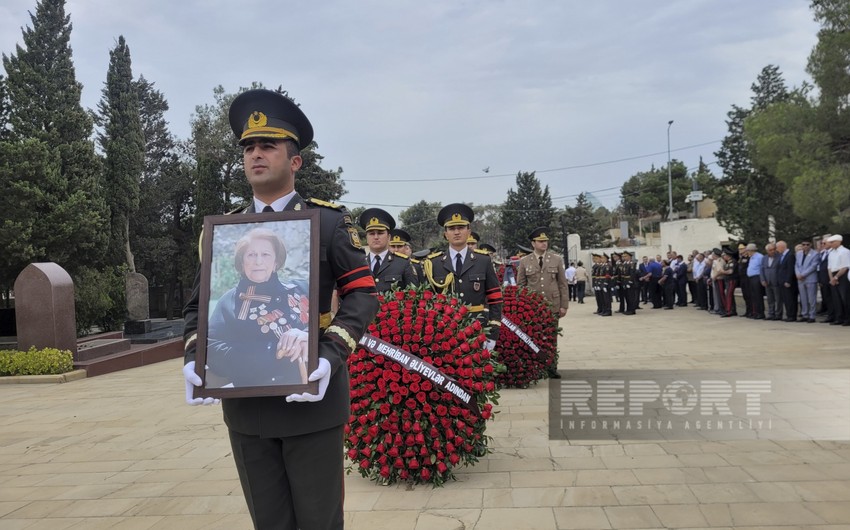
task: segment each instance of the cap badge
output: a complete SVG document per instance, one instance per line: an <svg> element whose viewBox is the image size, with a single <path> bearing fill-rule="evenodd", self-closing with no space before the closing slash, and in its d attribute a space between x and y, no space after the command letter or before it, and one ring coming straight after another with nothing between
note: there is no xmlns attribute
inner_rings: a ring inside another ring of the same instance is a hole
<svg viewBox="0 0 850 530"><path fill-rule="evenodd" d="M258 111L254 111L250 116L248 122L248 128L257 128L266 126L267 122L267 116L263 113Z"/></svg>
<svg viewBox="0 0 850 530"><path fill-rule="evenodd" d="M462 219L461 214L457 213L453 214L452 213L451 221L454 222L458 222L462 221Z"/></svg>

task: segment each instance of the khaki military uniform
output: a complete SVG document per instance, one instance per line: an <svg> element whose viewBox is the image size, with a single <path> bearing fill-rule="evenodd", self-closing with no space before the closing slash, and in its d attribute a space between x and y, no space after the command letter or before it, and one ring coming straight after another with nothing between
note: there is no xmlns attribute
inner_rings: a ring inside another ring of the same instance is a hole
<svg viewBox="0 0 850 530"><path fill-rule="evenodd" d="M540 264L539 256L534 253L525 256L521 259L517 268L517 284L519 288L526 287L535 292L542 294L551 305L555 311L562 309L567 310L569 305L569 296L568 285L565 274L565 268L563 258L552 252L546 251L543 255L542 268Z"/></svg>

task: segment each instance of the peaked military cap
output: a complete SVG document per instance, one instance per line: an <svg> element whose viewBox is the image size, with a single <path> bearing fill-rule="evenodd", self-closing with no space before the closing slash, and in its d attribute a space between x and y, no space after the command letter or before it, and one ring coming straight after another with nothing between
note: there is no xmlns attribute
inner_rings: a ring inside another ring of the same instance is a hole
<svg viewBox="0 0 850 530"><path fill-rule="evenodd" d="M395 228L390 231L389 245L403 245L410 242L411 237L406 231L398 228Z"/></svg>
<svg viewBox="0 0 850 530"><path fill-rule="evenodd" d="M480 239L479 234L476 232L472 231L470 235L467 239L467 243L477 243Z"/></svg>
<svg viewBox="0 0 850 530"><path fill-rule="evenodd" d="M391 230L395 228L395 221L391 214L380 208L369 208L361 213L358 222L361 227L367 231L375 229L382 230Z"/></svg>
<svg viewBox="0 0 850 530"><path fill-rule="evenodd" d="M432 253L432 249L428 248L421 250L413 253L412 256L415 258L419 259L423 259L427 257L428 255Z"/></svg>
<svg viewBox="0 0 850 530"><path fill-rule="evenodd" d="M471 207L461 203L453 203L443 207L439 212L437 218L438 224L443 227L458 226L465 226L470 224L474 219L474 213Z"/></svg>
<svg viewBox="0 0 850 530"><path fill-rule="evenodd" d="M529 239L533 241L549 241L549 236L548 238L547 232L549 232L548 228L544 227L538 227L533 230L529 236Z"/></svg>
<svg viewBox="0 0 850 530"><path fill-rule="evenodd" d="M313 128L307 117L295 103L285 95L267 89L255 89L244 92L236 97L230 105L229 114L229 123L240 144L251 138L292 139L302 149L308 146L313 140Z"/></svg>
<svg viewBox="0 0 850 530"><path fill-rule="evenodd" d="M491 245L487 243L483 243L479 245L479 249L485 251L489 253L495 253L497 249Z"/></svg>

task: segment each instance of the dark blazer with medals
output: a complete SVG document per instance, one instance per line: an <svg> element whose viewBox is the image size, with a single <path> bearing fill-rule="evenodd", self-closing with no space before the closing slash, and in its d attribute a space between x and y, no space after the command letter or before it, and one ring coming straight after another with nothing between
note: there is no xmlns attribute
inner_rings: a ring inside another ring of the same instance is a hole
<svg viewBox="0 0 850 530"><path fill-rule="evenodd" d="M287 403L284 396L222 399L224 422L230 429L241 433L266 437L294 436L327 429L348 423L350 411L347 359L377 312L378 306L374 281L350 215L344 207L313 199L304 200L297 193L283 210L320 209L319 307L322 332L319 341L319 355L330 363L332 376L324 398L317 402L299 402ZM195 280L192 297L184 310L185 328L185 363L194 360L197 335L198 305L200 289L200 273ZM339 311L331 318L331 299L335 288L339 295ZM247 207L234 213L256 213L252 201Z"/></svg>
<svg viewBox="0 0 850 530"><path fill-rule="evenodd" d="M374 275L376 287L378 292L388 291L392 289L394 285L400 288L405 288L409 286L416 286L419 282L416 274L408 257L402 254L389 251L381 263L377 275Z"/></svg>
<svg viewBox="0 0 850 530"><path fill-rule="evenodd" d="M463 303L471 305L473 311L484 326L492 326L487 334L489 340L498 340L501 321L503 300L500 284L488 253L480 250L467 251L460 275L455 275L454 266L447 253L439 252L430 255L422 261L425 276L435 290L458 297ZM452 281L447 283L448 274L452 274Z"/></svg>

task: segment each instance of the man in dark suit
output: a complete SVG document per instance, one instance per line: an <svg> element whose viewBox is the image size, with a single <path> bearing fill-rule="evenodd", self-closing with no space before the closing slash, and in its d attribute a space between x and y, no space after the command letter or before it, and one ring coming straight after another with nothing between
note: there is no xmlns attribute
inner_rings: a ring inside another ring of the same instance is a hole
<svg viewBox="0 0 850 530"><path fill-rule="evenodd" d="M794 252L788 249L787 244L783 241L777 241L776 246L779 262L777 270L777 278L781 290L782 302L785 312L785 322L796 322L797 318L797 282L795 270L796 261Z"/></svg>
<svg viewBox="0 0 850 530"><path fill-rule="evenodd" d="M685 307L688 305L687 298L688 266L682 255L677 255L676 259L675 274L674 274L676 281L676 305L680 307Z"/></svg>
<svg viewBox="0 0 850 530"><path fill-rule="evenodd" d="M234 458L242 487L255 528L268 529L316 528L343 528L343 429L350 415L349 380L346 360L378 310L375 286L352 219L344 207L318 200L301 198L294 189L295 175L302 165L300 151L312 142L313 128L299 107L282 94L266 90L250 90L236 97L231 105L229 115L231 128L242 146L245 173L253 192L253 201L240 211L246 213L317 209L320 213L319 309L320 313L319 367L309 375L309 381L318 381L318 393L270 397L234 398L221 400ZM203 384L194 369L200 285L197 277L192 296L184 311L186 400L190 404L211 404L213 399L193 398L193 387ZM339 308L335 315L330 315L333 290L339 293Z"/></svg>
<svg viewBox="0 0 850 530"><path fill-rule="evenodd" d="M395 221L391 214L379 208L370 208L360 213L359 224L366 232L367 244L369 248L368 259L378 292L382 292L390 290L395 286L402 288L418 285L418 280L408 256L390 250L390 232L395 229ZM401 235L396 234L397 243L403 243Z"/></svg>

